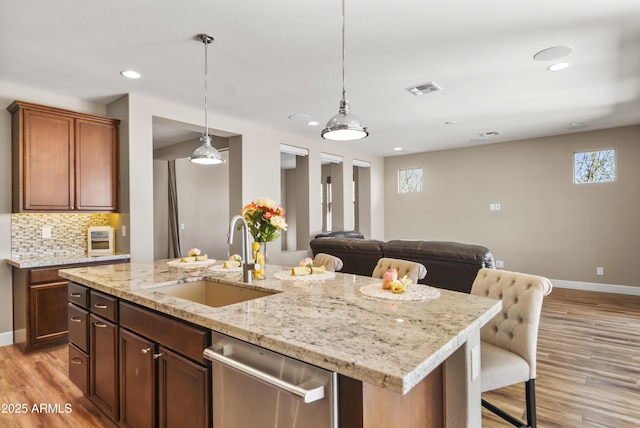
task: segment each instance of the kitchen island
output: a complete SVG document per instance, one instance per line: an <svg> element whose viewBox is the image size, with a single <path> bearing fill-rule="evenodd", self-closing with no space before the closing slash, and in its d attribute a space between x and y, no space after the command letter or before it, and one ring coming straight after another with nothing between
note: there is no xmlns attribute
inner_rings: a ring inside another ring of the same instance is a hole
<svg viewBox="0 0 640 428"><path fill-rule="evenodd" d="M367 400L387 400L392 396L399 405L415 406L415 397L403 404L404 397L410 397L434 373L440 371L441 395L439 403L444 403L444 423L450 427L481 427L479 372L479 329L500 311L501 303L495 300L440 289L440 298L422 301L397 301L368 297L359 292L359 288L382 281L374 278L337 273L334 278L321 281L284 281L273 278L274 273L287 268L269 265L267 279L247 284L241 282L241 273L218 272L206 267L186 269L172 266L162 261L78 268L59 271L61 276L90 288L159 312L337 373L368 390L362 395L365 409ZM263 290L274 294L244 302L221 307L211 307L163 293L163 286L199 281L205 278L220 283ZM430 402L422 402L423 407L428 407Z"/></svg>

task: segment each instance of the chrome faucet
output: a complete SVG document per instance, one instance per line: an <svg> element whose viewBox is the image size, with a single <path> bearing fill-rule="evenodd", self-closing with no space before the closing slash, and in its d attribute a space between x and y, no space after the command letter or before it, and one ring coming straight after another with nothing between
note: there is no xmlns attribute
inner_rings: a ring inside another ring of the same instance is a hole
<svg viewBox="0 0 640 428"><path fill-rule="evenodd" d="M246 220L240 215L236 215L231 219L228 236L228 243L229 245L233 244L233 239L234 231L240 222L240 228L245 230L242 237L243 278L243 282L249 283L252 282L253 276L253 271L255 271L255 264L250 256L249 245L249 229Z"/></svg>

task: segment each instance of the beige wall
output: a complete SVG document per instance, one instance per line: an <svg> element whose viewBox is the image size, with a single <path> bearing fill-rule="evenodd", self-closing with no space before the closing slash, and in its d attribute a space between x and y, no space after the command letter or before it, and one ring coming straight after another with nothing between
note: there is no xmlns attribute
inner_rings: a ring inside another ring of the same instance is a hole
<svg viewBox="0 0 640 428"><path fill-rule="evenodd" d="M186 257L188 249L198 247L211 258L218 260L226 259L228 247L226 243L228 228L227 220L228 216L227 208L229 197L228 163L214 167L193 164L186 159L176 159L176 177L179 213L179 222L185 226L181 231L181 255ZM168 168L167 161L161 160L154 160L154 259L168 258ZM227 153L223 152L221 157L228 159ZM217 221L222 218L225 222Z"/></svg>
<svg viewBox="0 0 640 428"><path fill-rule="evenodd" d="M385 236L386 240L404 238L457 241L484 245L490 248L497 259L503 260L505 269L544 275L554 279L617 285L640 286L640 265L637 260L640 249L640 228L639 223L640 201L640 125L607 130L577 133L568 135L395 157L385 158ZM577 185L573 183L573 152L611 148L617 148L617 182ZM423 193L398 195L397 186L398 168L423 167ZM501 211L489 211L489 203L501 203ZM604 267L604 276L596 276L597 266Z"/></svg>

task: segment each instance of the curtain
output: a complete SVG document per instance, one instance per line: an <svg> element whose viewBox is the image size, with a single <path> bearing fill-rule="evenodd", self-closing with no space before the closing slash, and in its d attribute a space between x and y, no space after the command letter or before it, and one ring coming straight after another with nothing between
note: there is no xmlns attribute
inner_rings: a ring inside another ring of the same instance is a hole
<svg viewBox="0 0 640 428"><path fill-rule="evenodd" d="M178 208L178 201L175 166L175 160L170 160L168 163L168 203L169 219L168 224L169 232L168 234L169 238L168 242L169 248L169 258L176 258L181 257L180 230L180 226Z"/></svg>

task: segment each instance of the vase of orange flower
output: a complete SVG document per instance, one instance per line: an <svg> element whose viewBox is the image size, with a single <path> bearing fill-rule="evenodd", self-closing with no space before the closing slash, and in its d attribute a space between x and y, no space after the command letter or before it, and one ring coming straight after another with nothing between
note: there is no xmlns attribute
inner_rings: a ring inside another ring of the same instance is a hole
<svg viewBox="0 0 640 428"><path fill-rule="evenodd" d="M242 208L241 213L243 217L246 221L250 232L254 239L253 252L254 263L258 265L254 273L254 278L263 280L266 276L266 263L267 259L266 248L266 243L273 241L279 238L282 231L287 229L285 210L281 205L277 205L275 201L267 198L260 198Z"/></svg>

